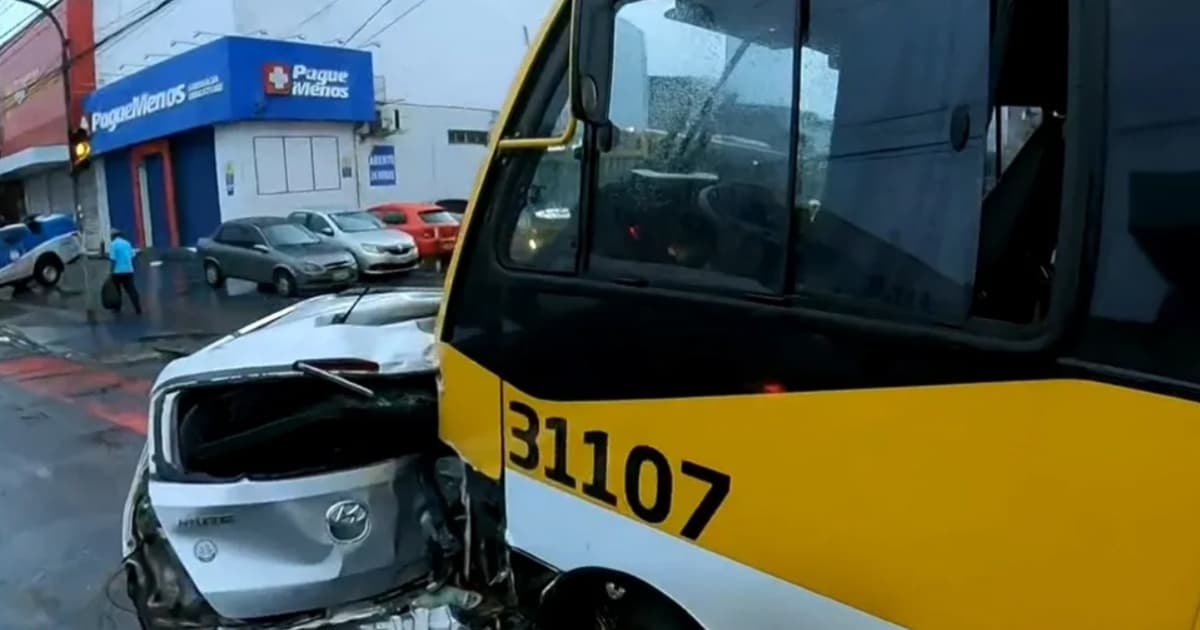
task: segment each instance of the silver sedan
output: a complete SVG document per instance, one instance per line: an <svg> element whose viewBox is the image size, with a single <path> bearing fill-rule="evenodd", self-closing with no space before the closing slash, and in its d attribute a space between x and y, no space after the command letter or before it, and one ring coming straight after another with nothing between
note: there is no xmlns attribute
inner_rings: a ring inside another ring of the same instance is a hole
<svg viewBox="0 0 1200 630"><path fill-rule="evenodd" d="M371 213L359 210L340 211L307 209L294 212L289 215L289 220L298 225L303 225L324 241L343 247L351 252L357 261L360 273L367 275L378 275L411 271L419 265L419 253L415 240L406 233L390 229Z"/></svg>

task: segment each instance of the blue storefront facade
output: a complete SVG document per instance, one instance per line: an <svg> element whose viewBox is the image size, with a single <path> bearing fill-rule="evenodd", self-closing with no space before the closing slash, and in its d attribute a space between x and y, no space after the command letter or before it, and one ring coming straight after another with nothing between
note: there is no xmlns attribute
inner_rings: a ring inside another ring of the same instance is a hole
<svg viewBox="0 0 1200 630"><path fill-rule="evenodd" d="M222 207L231 203L238 172L244 170L220 144L231 135L221 130L256 123L283 125L345 125L347 132L333 144L319 140L325 136L277 134L294 157L298 146L312 154L307 177L315 182L311 164L321 164L327 147L353 143L352 127L375 118L371 54L349 49L243 37L223 37L166 60L96 90L84 100L85 117L92 134L93 153L102 159L109 225L131 235L140 247L185 247L210 234L222 220ZM271 160L250 164L252 179L258 166ZM345 168L344 157L334 156L333 161Z"/></svg>

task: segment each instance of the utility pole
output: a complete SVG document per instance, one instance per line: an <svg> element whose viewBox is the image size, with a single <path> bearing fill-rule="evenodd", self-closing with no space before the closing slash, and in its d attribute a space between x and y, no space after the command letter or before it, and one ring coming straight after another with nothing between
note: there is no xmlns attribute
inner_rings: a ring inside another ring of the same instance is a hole
<svg viewBox="0 0 1200 630"><path fill-rule="evenodd" d="M65 135L68 151L68 164L76 225L80 232L82 246L83 226L83 214L79 196L78 174L73 166L74 160L72 141L73 131L71 121L71 91L70 75L71 57L68 38L59 20L48 7L34 0L15 0L15 2L32 7L51 22L60 38L61 46L60 54L61 58L60 66L63 88ZM95 297L92 291L86 256L86 246L81 256L81 266L83 271L85 312L88 323L96 323L96 312L93 305Z"/></svg>

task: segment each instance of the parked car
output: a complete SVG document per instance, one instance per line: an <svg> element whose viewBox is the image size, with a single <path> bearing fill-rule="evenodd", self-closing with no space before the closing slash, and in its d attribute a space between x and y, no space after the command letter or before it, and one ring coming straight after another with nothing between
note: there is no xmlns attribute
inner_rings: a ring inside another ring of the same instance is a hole
<svg viewBox="0 0 1200 630"><path fill-rule="evenodd" d="M82 253L81 237L73 219L65 213L32 216L23 222L0 227L0 282L0 286L23 286L32 280L46 287L55 286L60 280L66 265L76 260Z"/></svg>
<svg viewBox="0 0 1200 630"><path fill-rule="evenodd" d="M206 282L214 288L221 287L227 278L237 278L272 286L280 295L291 296L304 290L346 287L356 281L358 272L356 260L344 247L323 241L307 229L279 217L254 217L233 220L222 224L212 238L199 239L197 251L203 263Z"/></svg>
<svg viewBox="0 0 1200 630"><path fill-rule="evenodd" d="M483 595L447 585L444 547L457 536L447 506L460 505L462 477L442 463L455 461L437 432L437 360L433 330L442 292L376 287L369 291L317 296L261 319L164 368L152 388L147 440L122 512L122 548L129 595L143 628L243 628L249 630L403 627L465 628L452 620L449 605L459 611L480 606ZM425 626L413 624L419 610ZM437 612L442 622L424 621Z"/></svg>
<svg viewBox="0 0 1200 630"><path fill-rule="evenodd" d="M415 239L421 258L448 258L453 251L460 227L459 221L449 212L439 205L426 203L397 203L380 204L370 208L370 212L381 219L387 226L411 235Z"/></svg>
<svg viewBox="0 0 1200 630"><path fill-rule="evenodd" d="M411 271L419 264L419 258L416 241L406 234L399 234L389 229L373 214L360 210L319 210L307 209L294 212L288 218L292 222L306 227L324 241L337 244L351 252L357 261L360 273L374 275Z"/></svg>

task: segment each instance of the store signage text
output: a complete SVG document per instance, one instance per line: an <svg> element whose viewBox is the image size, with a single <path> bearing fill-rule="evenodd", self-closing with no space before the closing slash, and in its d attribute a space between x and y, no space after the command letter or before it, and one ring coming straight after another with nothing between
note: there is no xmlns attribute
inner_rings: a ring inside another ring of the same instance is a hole
<svg viewBox="0 0 1200 630"><path fill-rule="evenodd" d="M395 186L397 182L395 155L395 147L391 145L378 145L373 147L368 159L369 171L369 181L371 186Z"/></svg>
<svg viewBox="0 0 1200 630"><path fill-rule="evenodd" d="M94 132L99 131L112 132L120 125L160 111L168 110L187 102L222 92L225 87L220 76L213 75L191 83L181 83L160 91L142 93L135 96L126 103L108 110L93 112L91 116L91 128Z"/></svg>
<svg viewBox="0 0 1200 630"><path fill-rule="evenodd" d="M348 99L350 95L349 83L350 73L344 70L311 67L301 64L293 64L268 63L263 65L263 84L265 93L271 95L337 99Z"/></svg>

